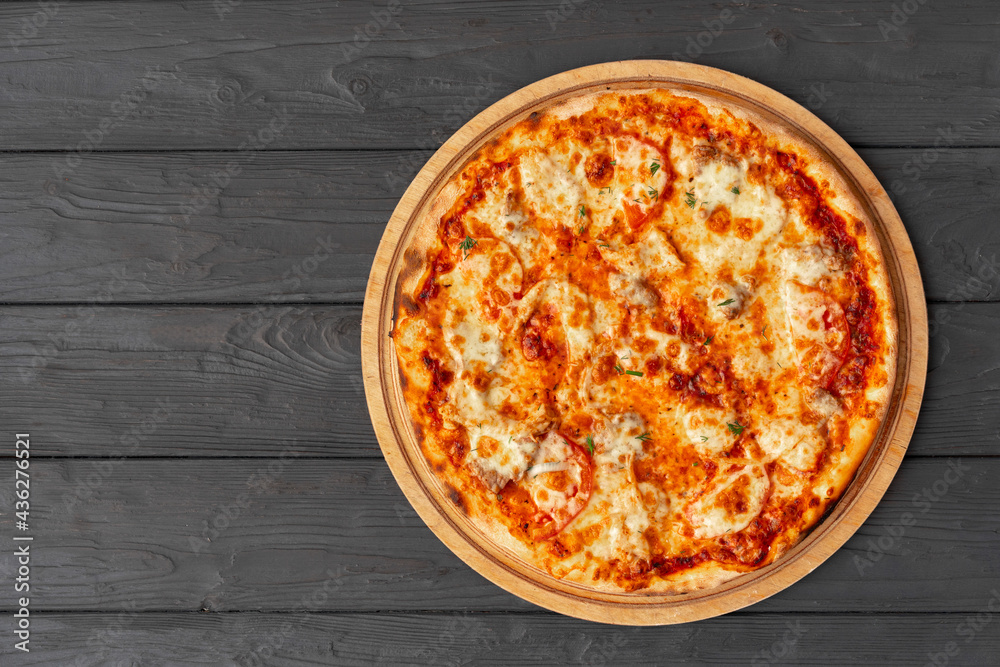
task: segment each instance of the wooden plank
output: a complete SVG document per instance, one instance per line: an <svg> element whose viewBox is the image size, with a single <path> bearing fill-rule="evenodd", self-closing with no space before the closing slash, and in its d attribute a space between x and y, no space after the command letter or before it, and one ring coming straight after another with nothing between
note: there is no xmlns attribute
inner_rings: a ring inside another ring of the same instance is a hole
<svg viewBox="0 0 1000 667"><path fill-rule="evenodd" d="M995 44L1000 36L995 7L988 0L945 6L919 2L909 14L884 3L850 0L805 9L789 0L716 6L690 0L666 5L650 0L618 5L547 0L528 7L516 2L439 2L432 0L386 3L183 1L151 3L68 3L46 10L32 1L0 4L0 25L7 26L0 76L6 84L0 99L0 146L7 150L87 150L87 132L98 149L236 149L251 136L273 148L419 148L437 145L461 123L492 102L529 83L564 70L598 62L638 58L693 60L754 78L815 109L851 142L863 145L933 145L946 130L962 145L993 143L1000 125L1000 83L994 75ZM278 118L288 125L275 138L257 134Z"/></svg>
<svg viewBox="0 0 1000 667"><path fill-rule="evenodd" d="M302 152L298 153L266 153L251 157L216 153L160 154L99 154L83 159L78 169L59 180L52 171L63 156L38 154L8 157L0 166L0 221L7 242L0 275L0 299L5 301L120 302L187 301L193 302L362 301L373 255L398 195L388 190L384 175L407 160L414 162L427 153L357 153Z"/></svg>
<svg viewBox="0 0 1000 667"><path fill-rule="evenodd" d="M968 437L980 444L975 449L982 454L995 454L1000 443L1000 377L992 362L1000 350L996 332L1000 326L1000 312L991 304L962 303L933 306L929 307L930 335L927 388L909 454L957 455L966 451L964 443Z"/></svg>
<svg viewBox="0 0 1000 667"><path fill-rule="evenodd" d="M0 165L0 229L6 244L0 268L0 302L361 302L373 256L385 225L405 186L430 154L426 151L265 152L250 159L221 153L103 154L85 157L76 171L59 181L52 170L60 155L32 154L9 156ZM1000 205L1000 193L989 175L1000 169L1000 149L950 149L927 154L925 150L869 149L861 152L890 192L897 185L896 203L916 249L929 299L936 301L997 300L1000 296L1000 228L993 223L993 213ZM219 176L232 161L235 174Z"/></svg>
<svg viewBox="0 0 1000 667"><path fill-rule="evenodd" d="M264 306L255 308L199 307L96 307L27 307L3 309L0 319L2 362L17 384L5 384L0 409L7 423L35 433L39 454L109 456L273 456L287 449L319 456L380 456L365 405L360 359L360 307L320 307Z"/></svg>
<svg viewBox="0 0 1000 667"><path fill-rule="evenodd" d="M866 149L859 152L889 193L905 225L918 260L928 300L941 302L992 301L1000 299L1000 228L990 216L1000 205L1000 198L994 174L1000 166L1000 151L989 149L939 150L935 149L903 150Z"/></svg>
<svg viewBox="0 0 1000 667"><path fill-rule="evenodd" d="M284 460L32 460L32 611L120 610L125 603L141 610L287 611L328 583L335 590L315 605L318 610L354 611L475 610L528 610L534 607L487 582L445 548L410 509L382 460L317 460L286 456ZM750 612L835 611L923 612L972 611L982 607L986 593L1000 581L1000 517L995 510L1000 500L1000 459L907 459L881 504L855 537L816 571L774 597L750 608ZM12 586L0 591L1 608L12 609L15 597ZM0 579L13 580L13 558L0 561ZM0 519L4 535L14 530L8 513ZM0 490L8 507L11 485ZM926 490L934 500L914 499Z"/></svg>
<svg viewBox="0 0 1000 667"><path fill-rule="evenodd" d="M955 614L734 614L689 625L648 628L618 627L540 613L506 614L449 613L445 614L200 614L190 613L40 614L32 618L31 654L18 656L18 665L87 664L163 664L216 665L220 664L294 666L325 664L350 665L543 665L566 664L601 665L658 665L691 662L709 665L752 664L926 664L939 654L951 664L990 664L1000 650L1000 633L995 632L996 614L989 611L989 593L984 593L978 619Z"/></svg>
<svg viewBox="0 0 1000 667"><path fill-rule="evenodd" d="M301 455L382 457L368 417L360 371L360 308L356 306L168 307L103 306L99 307L0 307L0 368L9 380L0 386L0 420L14 428L35 433L38 452L48 456L113 456L125 449L128 456L275 456L287 448ZM927 389L909 455L995 455L1000 452L1000 372L981 361L996 357L1000 344L994 332L1000 327L1000 303L932 305L929 315L933 323ZM143 424L161 413L163 417L150 432L142 432Z"/></svg>

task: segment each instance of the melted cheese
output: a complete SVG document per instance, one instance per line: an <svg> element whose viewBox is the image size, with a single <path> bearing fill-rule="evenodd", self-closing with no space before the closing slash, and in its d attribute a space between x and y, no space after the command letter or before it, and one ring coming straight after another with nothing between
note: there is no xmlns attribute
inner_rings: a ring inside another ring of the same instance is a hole
<svg viewBox="0 0 1000 667"><path fill-rule="evenodd" d="M646 431L642 418L632 412L612 417L603 429L594 434L594 490L587 508L572 525L574 530L590 534L589 550L596 557L602 559L624 558L631 561L649 557L649 546L645 534L651 524L649 514L635 478L633 464L636 458L643 456L642 441L637 437Z"/></svg>
<svg viewBox="0 0 1000 667"><path fill-rule="evenodd" d="M550 515L567 506L583 482L580 469L569 463L571 446L555 432L550 432L538 448L533 458L531 471L546 467L546 471L531 475L525 485L536 507L540 512Z"/></svg>
<svg viewBox="0 0 1000 667"><path fill-rule="evenodd" d="M478 429L470 439L472 446L469 452L468 464L492 492L498 492L511 481L517 481L521 479L533 460L538 446L530 437L520 436L516 439L502 431L488 426L484 429Z"/></svg>
<svg viewBox="0 0 1000 667"><path fill-rule="evenodd" d="M523 325L532 314L542 308L548 307L558 314L566 336L570 361L577 361L586 358L593 345L592 317L589 304L589 296L578 287L565 281L548 280L537 283L524 297L518 306L519 316L515 325Z"/></svg>
<svg viewBox="0 0 1000 667"><path fill-rule="evenodd" d="M682 195L676 205L675 220L681 221L675 235L679 244L688 249L691 257L711 276L744 274L750 272L771 241L782 232L790 216L785 204L772 187L745 181L742 163L734 164L717 156L701 160L696 152L698 146L685 148L676 143L674 150L675 167L680 175ZM724 224L712 225L711 221L713 214L729 221Z"/></svg>
<svg viewBox="0 0 1000 667"><path fill-rule="evenodd" d="M638 278L649 276L658 277L671 275L681 270L685 266L676 250L663 231L655 227L650 227L637 242L630 244L623 244L616 242L600 244L599 249L602 257L623 274Z"/></svg>
<svg viewBox="0 0 1000 667"><path fill-rule="evenodd" d="M823 280L842 276L841 268L844 261L830 249L814 244L788 247L782 248L779 261L786 281L793 281L808 286L820 286Z"/></svg>
<svg viewBox="0 0 1000 667"><path fill-rule="evenodd" d="M772 419L765 424L757 435L757 441L769 460L781 458L792 467L804 471L813 470L816 466L818 457L826 445L825 437L820 433L815 424L805 424L796 415Z"/></svg>
<svg viewBox="0 0 1000 667"><path fill-rule="evenodd" d="M603 147L611 167L612 177L606 185L589 184L588 217L592 222L587 231L594 237L599 239L613 229L617 221L637 220L646 217L656 205L667 183L669 166L660 151L652 145L624 135L609 142ZM586 184L585 162L581 160L578 176Z"/></svg>
<svg viewBox="0 0 1000 667"><path fill-rule="evenodd" d="M694 536L698 538L711 538L743 530L760 513L771 485L769 479L762 466L746 464L729 465L687 508L687 516L694 530Z"/></svg>
<svg viewBox="0 0 1000 667"><path fill-rule="evenodd" d="M439 213L436 245L428 251L427 272L399 315L394 336L413 420L422 426L425 451L443 477L470 500L464 509L506 527L520 548L555 576L614 582L628 591L656 580L655 568L702 559L739 572L774 559L834 501L824 474L850 466L863 450L841 447L871 408L859 402L838 372L852 351L845 313L859 276L876 273L863 254L843 251L843 237L823 232L804 203L811 196L782 164L801 165L778 145L744 149L709 126L757 137L748 127L667 95L648 91L636 99L616 93L601 97L604 114L596 121L587 107L562 107L514 126L496 142L487 142L451 182L462 192ZM892 351L884 341L874 339L871 364ZM788 503L814 499L808 511L786 511ZM782 521L778 538L764 531Z"/></svg>
<svg viewBox="0 0 1000 667"><path fill-rule="evenodd" d="M844 313L837 301L827 294L815 288L808 288L792 280L785 282L784 292L789 327L800 372L807 381L818 384L825 384L829 375L839 367L850 338Z"/></svg>
<svg viewBox="0 0 1000 667"><path fill-rule="evenodd" d="M549 154L538 151L531 151L520 159L520 169L525 201L536 215L546 217L551 225L558 226L570 226L580 218L579 211L584 204L584 189L578 179L573 176L565 165L558 162Z"/></svg>
<svg viewBox="0 0 1000 667"><path fill-rule="evenodd" d="M687 404L682 407L684 425L688 442L702 455L719 455L728 450L735 444L739 428L738 417L733 410L705 404Z"/></svg>

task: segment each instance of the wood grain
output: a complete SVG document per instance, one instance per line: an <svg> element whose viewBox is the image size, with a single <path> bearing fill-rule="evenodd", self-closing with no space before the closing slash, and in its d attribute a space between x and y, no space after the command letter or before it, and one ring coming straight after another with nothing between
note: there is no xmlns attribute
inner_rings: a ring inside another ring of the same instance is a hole
<svg viewBox="0 0 1000 667"><path fill-rule="evenodd" d="M435 148L462 122L491 103L533 81L583 64L640 58L693 60L751 77L815 109L849 141L859 145L934 145L943 130L954 130L954 145L996 144L1000 113L995 51L1000 29L983 4L922 4L896 26L891 4L852 0L806 9L794 1L709 5L691 0L669 4L646 0L626 4L553 0L537 3L408 1L384 28L373 23L369 42L362 33L385 3L285 2L196 2L67 3L28 39L20 27L40 10L35 2L5 2L0 7L8 47L0 63L6 94L0 97L0 147L6 150L73 150L108 117L115 123L99 142L98 149L235 149L277 117L288 118L288 127L267 145L271 148ZM155 71L156 86L126 114L115 113L113 105L136 87L149 68Z"/></svg>
<svg viewBox="0 0 1000 667"><path fill-rule="evenodd" d="M870 166L892 198L904 222L918 260L928 299L937 302L996 301L1000 296L1000 227L988 216L1000 206L1000 189L996 185L1000 171L1000 150L972 148L952 150L861 150L860 155Z"/></svg>
<svg viewBox="0 0 1000 667"><path fill-rule="evenodd" d="M269 152L250 159L222 153L102 154L85 157L74 172L57 179L52 171L63 155L17 155L0 162L0 225L6 241L0 271L0 300L11 302L200 302L361 301L374 251L398 194L390 190L384 175L406 160L427 159L423 153Z"/></svg>
<svg viewBox="0 0 1000 667"><path fill-rule="evenodd" d="M322 456L380 456L365 408L360 371L360 308L280 306L253 307L28 307L0 309L0 362L11 381L0 387L0 413L11 427L34 433L36 454L69 456L274 456L285 450ZM159 415L160 419L143 430L143 423Z"/></svg>
<svg viewBox="0 0 1000 667"><path fill-rule="evenodd" d="M0 228L4 241L0 264L0 301L11 303L105 302L150 303L361 302L370 265L386 222L409 181L432 154L427 151L275 151L238 161L239 172L215 195L198 201L198 194L214 188L213 174L224 170L234 156L223 153L119 153L85 156L78 169L61 181L53 177L55 154L8 155L0 164ZM930 163L923 149L866 149L860 153L891 194L894 182L906 190L893 197L917 253L929 300L951 302L1000 300L1000 227L994 224L994 213L1000 206L1000 149L962 149L936 151Z"/></svg>
<svg viewBox="0 0 1000 667"><path fill-rule="evenodd" d="M288 456L282 460L35 460L32 464L32 514L33 520L32 611L79 610L120 611L125 604L137 610L290 611L331 580L327 597L316 609L341 611L430 610L520 611L536 608L486 581L440 543L408 505L384 462L376 460L319 460ZM748 608L748 612L970 612L982 609L988 590L1000 581L1000 517L995 510L1000 502L1000 459L961 459L961 478L948 473L956 463L947 459L907 459L882 502L856 535L813 573L768 600ZM938 483L939 500L924 504L913 497ZM12 586L0 589L0 609L10 610L15 596ZM13 558L0 559L0 579L13 580ZM0 519L0 534L10 535L12 518L6 511ZM3 507L9 507L12 484L0 487Z"/></svg>
<svg viewBox="0 0 1000 667"><path fill-rule="evenodd" d="M82 658L83 664L148 665L182 662L187 665L264 664L277 666L336 665L497 665L542 666L558 664L607 665L657 665L696 662L705 665L763 664L773 663L822 665L869 664L923 664L953 641L958 651L951 664L988 665L1000 650L1000 634L987 630L968 636L972 628L962 616L945 614L735 614L690 626L659 628L621 628L542 613L496 614L456 613L432 614L232 614L148 613L130 614L127 610L114 614L39 614L34 622L39 644L17 662L21 665L69 664ZM984 593L981 607L984 611L990 594Z"/></svg>
<svg viewBox="0 0 1000 667"><path fill-rule="evenodd" d="M0 385L0 422L32 432L40 454L47 456L109 456L118 442L158 409L157 399L168 400L174 408L152 433L146 435L130 456L275 456L285 449L305 455L382 457L368 416L360 375L360 307L269 305L261 307L233 306L105 307L93 313L68 306L0 307L0 371L11 380ZM1000 356L1000 303L932 304L929 376L924 402L908 456L1000 455L1000 370L987 361Z"/></svg>

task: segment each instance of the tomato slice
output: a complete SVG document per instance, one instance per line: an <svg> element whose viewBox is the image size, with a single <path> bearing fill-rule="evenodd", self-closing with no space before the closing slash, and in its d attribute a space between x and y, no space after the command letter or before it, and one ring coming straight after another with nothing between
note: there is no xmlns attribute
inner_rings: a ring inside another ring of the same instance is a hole
<svg viewBox="0 0 1000 667"><path fill-rule="evenodd" d="M532 531L532 538L539 541L550 539L559 533L584 509L591 495L593 480L593 463L587 451L568 437L556 431L550 431L542 441L531 468L521 484L528 491L537 509L534 519L536 523Z"/></svg>
<svg viewBox="0 0 1000 667"><path fill-rule="evenodd" d="M638 230L644 223L649 215L648 211L644 211L640 206L629 202L623 202L623 208L629 227L634 231Z"/></svg>

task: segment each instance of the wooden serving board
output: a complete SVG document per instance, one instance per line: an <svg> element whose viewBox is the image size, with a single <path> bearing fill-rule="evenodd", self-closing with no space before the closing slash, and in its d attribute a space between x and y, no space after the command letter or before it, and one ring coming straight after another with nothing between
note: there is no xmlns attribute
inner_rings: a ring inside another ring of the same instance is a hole
<svg viewBox="0 0 1000 667"><path fill-rule="evenodd" d="M497 102L466 124L433 155L405 192L387 225L370 272L362 321L362 365L368 408L382 451L400 487L426 524L451 550L482 575L512 593L548 609L589 620L630 625L656 625L686 622L719 615L753 604L785 588L812 571L846 541L868 517L885 492L904 455L916 421L925 383L928 341L927 310L920 276L909 238L886 192L854 150L821 120L790 99L749 79L701 65L664 61L625 61L583 67L538 81ZM422 454L402 398L397 360L390 336L397 283L414 232L439 191L489 137L535 111L569 98L602 90L659 87L711 96L723 104L749 110L781 125L800 140L814 146L843 176L874 224L888 270L897 311L899 334L899 357L891 402L878 435L855 477L832 511L795 547L768 566L711 589L683 594L606 593L554 578L484 538L461 511L448 500Z"/></svg>

